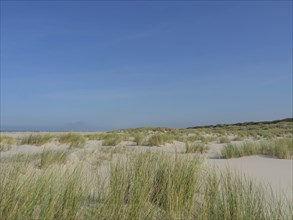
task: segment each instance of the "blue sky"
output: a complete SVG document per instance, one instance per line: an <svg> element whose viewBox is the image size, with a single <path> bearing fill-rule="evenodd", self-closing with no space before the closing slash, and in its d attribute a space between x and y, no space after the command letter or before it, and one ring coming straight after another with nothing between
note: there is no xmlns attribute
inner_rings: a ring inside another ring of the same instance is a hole
<svg viewBox="0 0 293 220"><path fill-rule="evenodd" d="M1 1L1 129L44 130L109 130L132 127L154 126L175 127L185 127L197 125L279 119L292 116L292 1L164 1L152 2L112 1Z"/></svg>

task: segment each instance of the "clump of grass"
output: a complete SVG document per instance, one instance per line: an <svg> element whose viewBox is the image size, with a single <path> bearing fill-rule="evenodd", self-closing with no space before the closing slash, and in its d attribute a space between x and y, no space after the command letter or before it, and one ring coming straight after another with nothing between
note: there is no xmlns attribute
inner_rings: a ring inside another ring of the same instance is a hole
<svg viewBox="0 0 293 220"><path fill-rule="evenodd" d="M3 219L78 219L80 214L84 214L82 207L85 201L84 194L84 188L82 182L87 184L86 179L81 178L82 174L80 169L67 169L65 172L55 167L53 168L45 169L41 172L36 172L39 170L33 169L27 165L12 164L9 168L8 166L5 171L1 169L0 174L1 183L0 192L0 218Z"/></svg>
<svg viewBox="0 0 293 220"><path fill-rule="evenodd" d="M153 146L157 146L164 145L164 144L172 141L172 137L168 135L162 134L154 134L156 135L152 135L148 140L148 145Z"/></svg>
<svg viewBox="0 0 293 220"><path fill-rule="evenodd" d="M230 158L241 157L251 155L255 155L260 153L261 152L259 146L256 144L249 142L245 142L245 143L239 146L232 144L227 144L224 148L222 152L223 157L226 158Z"/></svg>
<svg viewBox="0 0 293 220"><path fill-rule="evenodd" d="M82 148L85 144L86 141L84 136L81 135L76 133L70 133L62 135L59 138L59 142L61 143L65 143L70 144L70 148Z"/></svg>
<svg viewBox="0 0 293 220"><path fill-rule="evenodd" d="M264 142L260 144L262 151L263 154L270 155L274 157L285 159L292 159L293 157L293 139L291 138L286 138L284 139L277 139L273 141L265 142Z"/></svg>
<svg viewBox="0 0 293 220"><path fill-rule="evenodd" d="M289 212L290 204L287 211L283 210L283 204L279 201L275 201L271 195L266 195L264 188L249 179L243 178L233 174L230 171L222 172L220 176L215 172L210 171L207 175L205 182L204 191L202 195L201 204L198 208L198 219L286 219L292 217L292 213Z"/></svg>
<svg viewBox="0 0 293 220"><path fill-rule="evenodd" d="M162 218L166 219L179 217L180 215L191 210L194 203L195 194L199 185L197 182L201 179L198 177L201 161L196 159L188 161L178 158L176 159L171 156L148 153L144 153L129 157L126 161L113 163L111 168L109 192L106 196L105 205L98 213L98 218L107 218L110 216L120 219L129 219Z"/></svg>
<svg viewBox="0 0 293 220"><path fill-rule="evenodd" d="M121 135L117 134L116 134L112 133L114 134L109 134L105 136L103 141L102 144L104 146L114 146L118 145L122 140L123 142L123 137Z"/></svg>
<svg viewBox="0 0 293 220"><path fill-rule="evenodd" d="M241 145L238 146L233 144L229 144L225 146L222 152L223 157L227 158L238 157L261 154L270 156L282 159L291 159L293 156L293 140L291 139L275 139L277 140L265 141L260 143L246 142Z"/></svg>
<svg viewBox="0 0 293 220"><path fill-rule="evenodd" d="M225 158L240 157L240 151L239 147L232 144L227 144L229 145L226 145L222 151L222 156Z"/></svg>
<svg viewBox="0 0 293 220"><path fill-rule="evenodd" d="M29 144L27 145L32 145L41 146L46 143L50 142L52 138L52 136L48 134L32 134L26 137L21 138L20 143L22 145Z"/></svg>
<svg viewBox="0 0 293 220"><path fill-rule="evenodd" d="M189 153L200 153L202 154L207 152L209 148L206 144L202 143L195 143L189 144L191 143L186 142L186 151L184 152Z"/></svg>
<svg viewBox="0 0 293 220"><path fill-rule="evenodd" d="M134 135L134 139L137 145L142 145L144 141L144 136L141 134L139 133Z"/></svg>
<svg viewBox="0 0 293 220"><path fill-rule="evenodd" d="M46 150L42 152L41 155L40 161L39 168L45 168L53 164L61 164L66 162L67 157L69 153L68 151L52 151Z"/></svg>
<svg viewBox="0 0 293 220"><path fill-rule="evenodd" d="M230 143L230 139L224 136L222 137L220 137L219 142L222 143Z"/></svg>

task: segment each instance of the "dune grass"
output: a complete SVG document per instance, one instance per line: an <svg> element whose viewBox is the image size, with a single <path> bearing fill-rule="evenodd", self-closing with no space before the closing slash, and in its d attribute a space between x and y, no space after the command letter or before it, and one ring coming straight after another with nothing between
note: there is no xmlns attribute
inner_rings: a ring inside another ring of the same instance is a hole
<svg viewBox="0 0 293 220"><path fill-rule="evenodd" d="M66 162L67 157L69 153L68 151L55 151L45 150L41 153L40 158L39 168L43 169L53 164L62 164Z"/></svg>
<svg viewBox="0 0 293 220"><path fill-rule="evenodd" d="M112 133L108 134L103 137L103 140L102 145L105 146L115 146L122 142L125 139L122 137L123 136L118 134Z"/></svg>
<svg viewBox="0 0 293 220"><path fill-rule="evenodd" d="M0 152L7 151L11 149L12 145L16 144L16 141L11 137L3 135L0 134Z"/></svg>
<svg viewBox="0 0 293 220"><path fill-rule="evenodd" d="M152 146L160 146L166 144L164 143L169 143L174 140L173 139L172 136L165 134L157 134L153 135L149 137L147 143L148 141L147 145Z"/></svg>
<svg viewBox="0 0 293 220"><path fill-rule="evenodd" d="M51 141L53 137L51 136L53 135L45 134L31 134L31 135L21 138L20 143L21 145L25 145L25 144L29 145L42 146L42 145Z"/></svg>
<svg viewBox="0 0 293 220"><path fill-rule="evenodd" d="M14 138L10 137L11 136L0 135L0 143L10 145L16 144L16 140L15 142Z"/></svg>
<svg viewBox="0 0 293 220"><path fill-rule="evenodd" d="M287 138L283 139L278 139L267 142L263 142L261 145L262 153L266 155L271 155L271 156L283 159L292 159L293 157L293 139L291 138Z"/></svg>
<svg viewBox="0 0 293 220"><path fill-rule="evenodd" d="M204 166L200 158L165 154L141 153L129 155L123 159L112 161L110 165L110 171L105 178L104 173L94 172L81 162L62 166L54 160L47 160L49 165L44 166L41 170L33 167L28 163L24 164L19 162L1 163L0 176L0 219L288 219L292 218L291 205L283 200L276 202L270 196L265 194L262 188L249 180L241 179L226 171L220 175Z"/></svg>
<svg viewBox="0 0 293 220"><path fill-rule="evenodd" d="M96 133L92 134L87 134L83 136L85 137L89 140L102 140L104 136L104 134L102 133Z"/></svg>
<svg viewBox="0 0 293 220"><path fill-rule="evenodd" d="M185 147L186 147L186 151L184 152L189 153L200 153L202 154L207 152L209 148L206 144L202 143L192 143L186 142Z"/></svg>
<svg viewBox="0 0 293 220"><path fill-rule="evenodd" d="M141 145L145 144L144 143L144 135L140 133L138 133L134 135L134 140L138 146Z"/></svg>
<svg viewBox="0 0 293 220"><path fill-rule="evenodd" d="M224 148L222 152L222 154L224 158L240 157L251 155L259 155L257 154L265 155L282 159L289 159L293 158L293 142L292 138L287 138L283 139L278 139L260 142L259 143L255 142L246 142L239 146L238 146L234 144L227 144Z"/></svg>
<svg viewBox="0 0 293 220"><path fill-rule="evenodd" d="M58 141L61 143L63 143L70 144L70 148L81 148L85 146L86 140L84 136L80 134L74 133L67 133L69 134L64 134L59 137Z"/></svg>
<svg viewBox="0 0 293 220"><path fill-rule="evenodd" d="M225 136L219 138L219 143L230 143L231 142L229 138Z"/></svg>

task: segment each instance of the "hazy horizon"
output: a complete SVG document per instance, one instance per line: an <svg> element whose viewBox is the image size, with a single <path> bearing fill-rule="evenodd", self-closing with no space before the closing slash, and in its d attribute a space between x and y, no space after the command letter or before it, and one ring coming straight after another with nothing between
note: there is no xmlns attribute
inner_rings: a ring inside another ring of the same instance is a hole
<svg viewBox="0 0 293 220"><path fill-rule="evenodd" d="M1 1L1 97L0 120L1 130L70 131L106 131L126 128L145 127L172 127L181 128L204 125L256 121L268 121L292 117L292 1L218 1L182 1L137 1L108 2L101 1Z"/></svg>

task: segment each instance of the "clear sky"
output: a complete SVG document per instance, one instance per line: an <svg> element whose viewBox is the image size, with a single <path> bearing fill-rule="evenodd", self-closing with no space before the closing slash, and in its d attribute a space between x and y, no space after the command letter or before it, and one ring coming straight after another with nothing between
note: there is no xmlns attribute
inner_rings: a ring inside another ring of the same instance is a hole
<svg viewBox="0 0 293 220"><path fill-rule="evenodd" d="M292 1L141 1L137 2L127 1L1 1L1 129L46 130L110 130L124 128L149 126L182 127L210 124L268 120L292 117Z"/></svg>

